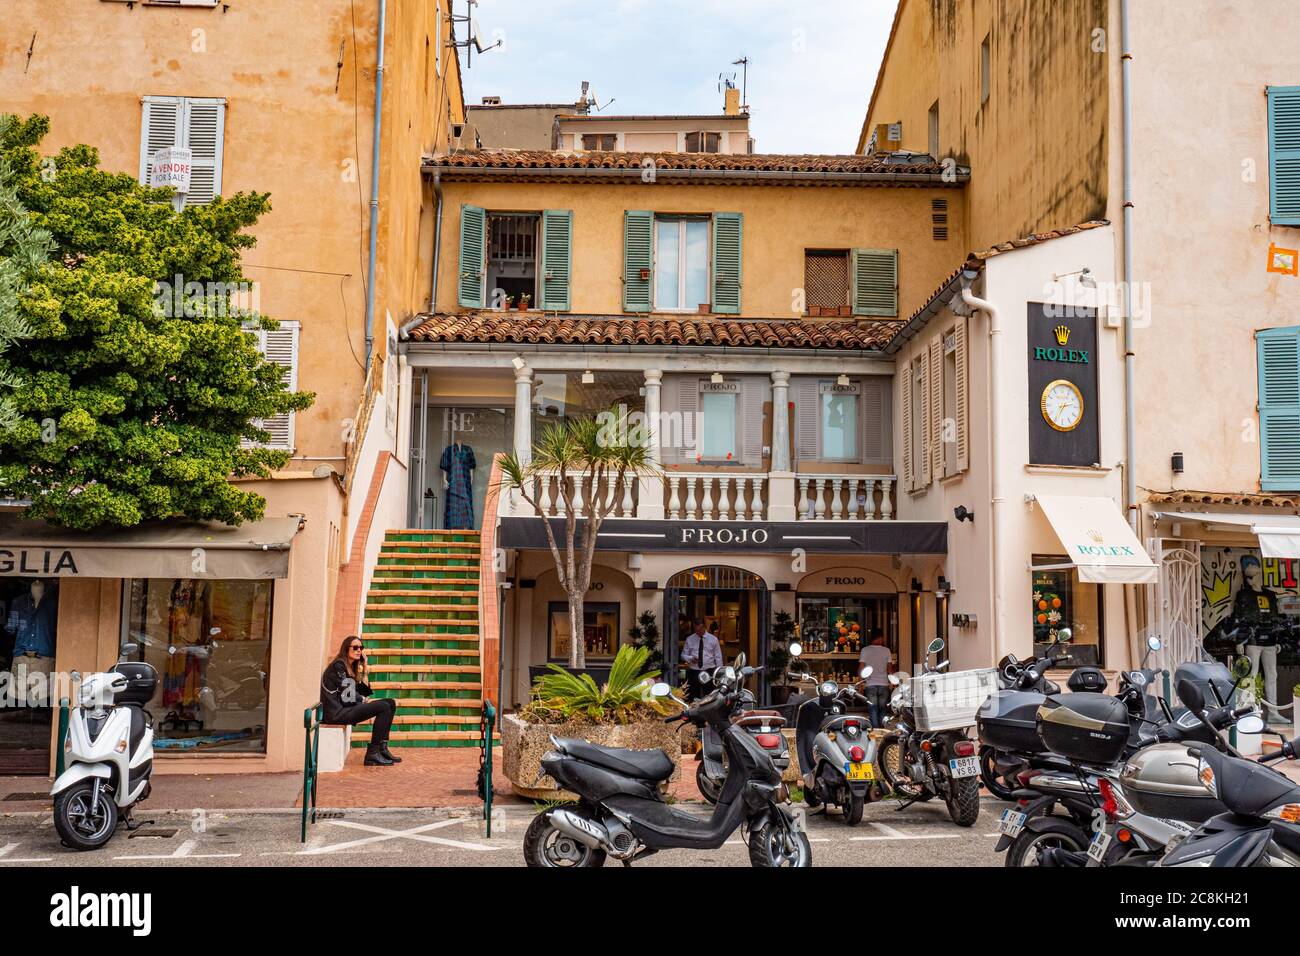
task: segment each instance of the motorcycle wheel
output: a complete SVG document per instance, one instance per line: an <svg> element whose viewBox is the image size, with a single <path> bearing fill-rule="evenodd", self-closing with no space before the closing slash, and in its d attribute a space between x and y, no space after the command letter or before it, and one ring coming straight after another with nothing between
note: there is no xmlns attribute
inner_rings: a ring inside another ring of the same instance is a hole
<svg viewBox="0 0 1300 956"><path fill-rule="evenodd" d="M714 805L718 802L722 787L721 781L715 781L709 777L703 763L697 767L696 776L696 782L698 790L707 802Z"/></svg>
<svg viewBox="0 0 1300 956"><path fill-rule="evenodd" d="M526 865L531 868L602 867L606 858L605 851L588 847L556 829L550 822L550 809L536 815L526 831L523 846ZM581 813L574 808L566 807L570 812Z"/></svg>
<svg viewBox="0 0 1300 956"><path fill-rule="evenodd" d="M92 815L93 781L85 780L59 794L54 801L53 818L55 829L65 845L77 850L84 851L99 849L109 841L117 825L118 811L111 792L101 787L99 810Z"/></svg>
<svg viewBox="0 0 1300 956"><path fill-rule="evenodd" d="M1082 830L1062 818L1050 817L1044 819L1039 827L1034 830L1024 830L1016 837L1008 851L1005 863L1005 867L1039 867L1038 854L1040 849L1055 847L1076 851L1086 850L1088 841Z"/></svg>
<svg viewBox="0 0 1300 956"><path fill-rule="evenodd" d="M849 793L847 801L842 807L844 815L844 822L850 826L855 826L861 821L865 802L864 797Z"/></svg>
<svg viewBox="0 0 1300 956"><path fill-rule="evenodd" d="M749 854L751 866L757 868L777 868L781 867L808 868L812 866L811 845L805 832L799 831L793 832L793 846L787 846L785 834L781 828L767 822L749 833Z"/></svg>
<svg viewBox="0 0 1300 956"><path fill-rule="evenodd" d="M974 777L965 777L950 782L950 796L946 802L949 813L954 823L962 827L970 827L977 821L980 811L980 802L978 780Z"/></svg>
<svg viewBox="0 0 1300 956"><path fill-rule="evenodd" d="M919 802L926 802L934 796L922 785L918 785L905 776L902 769L904 764L900 739L896 736L889 736L881 743L878 753L878 763L886 783L892 791L908 800Z"/></svg>
<svg viewBox="0 0 1300 956"><path fill-rule="evenodd" d="M980 749L980 778L988 792L997 799L1011 802L1013 790L1006 784L1005 779L997 774L995 768L996 750L988 745Z"/></svg>

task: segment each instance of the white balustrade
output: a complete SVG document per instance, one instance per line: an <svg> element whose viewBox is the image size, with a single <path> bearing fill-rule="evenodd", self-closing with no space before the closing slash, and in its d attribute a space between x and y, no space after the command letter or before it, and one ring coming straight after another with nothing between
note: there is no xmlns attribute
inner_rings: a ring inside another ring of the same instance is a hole
<svg viewBox="0 0 1300 956"><path fill-rule="evenodd" d="M763 474L689 472L666 472L664 476L665 494L665 517L674 520L688 519L726 521L762 520L766 517L765 492L768 477Z"/></svg>
<svg viewBox="0 0 1300 956"><path fill-rule="evenodd" d="M895 476L862 476L831 474L802 474L797 475L797 519L803 520L825 521L830 520L891 520L893 516L893 496L896 480Z"/></svg>
<svg viewBox="0 0 1300 956"><path fill-rule="evenodd" d="M588 513L587 497L598 503L603 498L604 507L612 506L606 517L632 518L637 516L637 503L639 499L639 482L636 475L626 475L621 481L617 481L611 476L604 489L585 487L573 476L568 477L568 490L572 496L574 511L580 517L585 517ZM559 475L555 472L543 472L533 478L532 496L537 503L536 508L526 503L520 505L522 512L532 516L562 517L565 512L565 499L560 487Z"/></svg>

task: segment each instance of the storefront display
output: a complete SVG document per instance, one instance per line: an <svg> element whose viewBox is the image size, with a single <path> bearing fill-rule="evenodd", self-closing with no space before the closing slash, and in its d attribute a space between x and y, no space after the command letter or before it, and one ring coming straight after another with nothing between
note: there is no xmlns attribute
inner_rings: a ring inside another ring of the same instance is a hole
<svg viewBox="0 0 1300 956"><path fill-rule="evenodd" d="M137 658L155 665L161 677L159 688L147 707L155 717L156 748L161 751L265 752L268 684L271 642L271 582L260 580L135 579L126 582L127 606L123 642L138 645Z"/></svg>
<svg viewBox="0 0 1300 956"><path fill-rule="evenodd" d="M1098 585L1080 581L1076 570L1070 566L1033 570L1031 615L1035 656L1044 656L1049 646L1061 638L1063 629L1070 630L1070 660L1060 665L1067 668L1103 665L1102 603L1101 590ZM1069 559L1059 556L1034 555L1033 560L1034 567L1063 564Z"/></svg>
<svg viewBox="0 0 1300 956"><path fill-rule="evenodd" d="M59 595L57 578L0 578L0 772L44 772L47 766L54 698L51 688L56 651Z"/></svg>
<svg viewBox="0 0 1300 956"><path fill-rule="evenodd" d="M590 663L612 660L618 650L620 633L619 620L619 605L615 603L598 603L586 602L583 611L583 634L585 659ZM554 601L549 604L548 612L549 628L548 643L551 661L563 663L569 659L571 631L568 602Z"/></svg>
<svg viewBox="0 0 1300 956"><path fill-rule="evenodd" d="M801 659L815 679L852 683L857 681L858 659L862 648L870 643L876 632L882 633L896 661L898 644L897 630L896 599L892 597L859 596L846 594L800 594L797 600L797 635L804 649Z"/></svg>

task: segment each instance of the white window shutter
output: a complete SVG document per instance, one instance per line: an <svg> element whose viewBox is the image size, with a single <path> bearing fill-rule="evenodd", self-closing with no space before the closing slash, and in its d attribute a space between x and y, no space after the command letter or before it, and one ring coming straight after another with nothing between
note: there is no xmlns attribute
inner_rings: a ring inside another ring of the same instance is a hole
<svg viewBox="0 0 1300 956"><path fill-rule="evenodd" d="M956 455L956 467L958 472L964 472L970 468L970 424L968 320L963 318L958 323L955 330L956 346L955 355L956 431L957 442Z"/></svg>
<svg viewBox="0 0 1300 956"><path fill-rule="evenodd" d="M248 331L257 337L259 351L267 361L280 365L283 370L282 378L289 391L297 391L297 380L299 345L299 324L295 321L281 321L277 330L252 329ZM295 447L295 412L287 411L265 419L255 419L254 423L260 428L268 432L271 437L262 447L293 451Z"/></svg>
<svg viewBox="0 0 1300 956"><path fill-rule="evenodd" d="M891 450L889 446L891 426L888 414L888 379L876 376L860 380L860 391L859 408L861 435L861 457L863 462L869 464L890 464L892 460Z"/></svg>
<svg viewBox="0 0 1300 956"><path fill-rule="evenodd" d="M178 97L147 96L143 99L139 176L141 184L149 185L152 155L161 149L183 145L183 99Z"/></svg>
<svg viewBox="0 0 1300 956"><path fill-rule="evenodd" d="M924 407L922 438L922 467L921 484L927 488L938 473L941 477L942 471L934 466L939 461L937 450L942 445L935 439L941 432L942 403L941 384L937 391L939 401L936 405L936 381L941 382L942 340L938 335L931 339L926 352L922 388L922 400Z"/></svg>
<svg viewBox="0 0 1300 956"><path fill-rule="evenodd" d="M206 204L221 193L222 163L224 140L225 101L220 99L189 99L186 104L186 144L192 151L192 175L190 192L187 197L187 205Z"/></svg>
<svg viewBox="0 0 1300 956"><path fill-rule="evenodd" d="M762 461L763 431L764 431L763 408L766 397L764 383L757 379L744 379L741 384L741 412L742 422L741 459L744 465L760 465Z"/></svg>
<svg viewBox="0 0 1300 956"><path fill-rule="evenodd" d="M818 403L818 380L811 378L802 378L795 380L793 389L795 406L794 425L795 432L794 441L796 456L799 461L816 461L819 456L819 445L820 417Z"/></svg>
<svg viewBox="0 0 1300 956"><path fill-rule="evenodd" d="M901 475L903 487L908 491L915 490L915 476L913 470L913 443L914 439L912 394L915 375L914 363L909 361L903 370L903 374L897 377L901 391L902 461Z"/></svg>
<svg viewBox="0 0 1300 956"><path fill-rule="evenodd" d="M691 376L682 376L675 381L675 408L665 410L677 413L677 422L670 420L668 427L660 426L660 441L670 443L661 449L663 460L682 463L694 462L696 453L696 425L699 406L699 378ZM664 387L663 392L665 396L670 395L670 390Z"/></svg>

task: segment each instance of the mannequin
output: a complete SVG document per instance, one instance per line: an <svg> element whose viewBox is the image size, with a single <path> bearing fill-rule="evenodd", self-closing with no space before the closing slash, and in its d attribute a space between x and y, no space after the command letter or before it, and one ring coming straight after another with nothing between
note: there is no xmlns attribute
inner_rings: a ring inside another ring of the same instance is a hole
<svg viewBox="0 0 1300 956"><path fill-rule="evenodd" d="M36 578L30 583L29 593L18 597L13 603L6 628L15 634L14 655L12 670L18 686L27 688L27 697L32 706L49 706L46 693L46 685L54 664L56 631L58 618L57 593L47 593L46 581ZM31 680L38 674L41 678L32 685Z"/></svg>
<svg viewBox="0 0 1300 956"><path fill-rule="evenodd" d="M1274 703L1277 699L1277 665L1278 645L1277 638L1272 629L1278 623L1279 613L1277 595L1270 589L1263 587L1263 573L1260 560L1252 554L1242 556L1241 567L1244 583L1234 599L1234 615L1239 623L1252 625L1244 651L1252 663L1251 676L1262 674L1264 679L1264 698ZM1282 722L1282 716L1271 707L1267 707L1267 717L1270 722Z"/></svg>
<svg viewBox="0 0 1300 956"><path fill-rule="evenodd" d="M444 506L444 527L448 529L473 529L475 524L473 505L473 473L476 463L472 447L456 439L442 451L440 463L447 484Z"/></svg>

